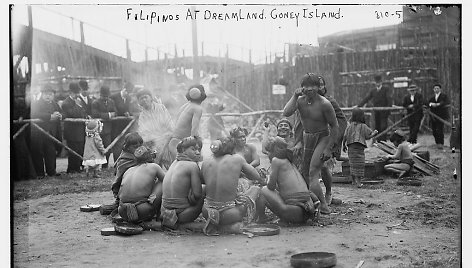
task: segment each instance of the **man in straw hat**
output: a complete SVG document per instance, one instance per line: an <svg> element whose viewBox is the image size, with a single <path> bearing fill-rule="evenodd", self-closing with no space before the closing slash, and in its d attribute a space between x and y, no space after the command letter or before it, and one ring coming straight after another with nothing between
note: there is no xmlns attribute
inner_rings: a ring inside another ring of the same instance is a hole
<svg viewBox="0 0 472 268"><path fill-rule="evenodd" d="M417 138L422 118L423 118L423 96L418 92L418 88L415 84L411 84L407 89L409 93L404 96L402 105L407 111L407 115L411 115L408 119L408 123L410 132L408 142L413 143L411 144L417 143Z"/></svg>

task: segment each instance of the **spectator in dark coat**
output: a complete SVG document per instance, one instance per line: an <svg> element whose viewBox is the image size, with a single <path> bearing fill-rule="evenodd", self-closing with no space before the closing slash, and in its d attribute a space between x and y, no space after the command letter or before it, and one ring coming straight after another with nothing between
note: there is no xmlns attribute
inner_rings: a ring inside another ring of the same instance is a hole
<svg viewBox="0 0 472 268"><path fill-rule="evenodd" d="M89 90L88 84L86 80L80 80L79 82L79 86L81 90L80 94L79 96L82 102L82 106L85 107L86 113L87 115L91 117L92 115L92 104L93 100L90 96L89 98L89 93L88 88Z"/></svg>
<svg viewBox="0 0 472 268"><path fill-rule="evenodd" d="M130 112L131 94L134 93L134 85L130 82L126 82L123 89L119 92L111 95L111 99L114 101L117 112L117 116L123 116L130 117ZM111 139L114 140L122 131L128 124L132 119L131 118L127 119L114 120L112 123L112 130ZM123 144L124 139L122 137L115 145L112 149L113 157L116 160L119 156L121 152Z"/></svg>
<svg viewBox="0 0 472 268"><path fill-rule="evenodd" d="M434 96L431 97L427 106L429 107L431 112L445 120L449 120L449 99L446 94L442 93L442 86L438 83L433 86ZM431 115L431 124L434 138L438 148L442 149L444 142L444 123L435 118Z"/></svg>
<svg viewBox="0 0 472 268"><path fill-rule="evenodd" d="M421 94L417 92L418 88L416 85L413 84L408 87L408 94L404 96L402 105L407 111L407 115L412 115L408 118L408 122L410 133L408 141L413 144L417 142L417 137L419 130L422 118L423 118L423 110L422 108L424 103L423 98Z"/></svg>
<svg viewBox="0 0 472 268"><path fill-rule="evenodd" d="M110 144L112 140L111 139L112 123L111 118L116 117L117 111L115 105L112 99L110 99L110 88L107 86L102 86L100 89L100 98L92 102L92 118L100 118L103 123L103 129L100 135L102 139L104 147L107 148ZM107 152L106 156L107 162L109 159L110 152ZM102 168L107 168L108 164L103 164Z"/></svg>
<svg viewBox="0 0 472 268"><path fill-rule="evenodd" d="M64 100L62 107L64 114L65 118L87 118L86 107L80 97L80 89L78 83L69 83L69 90L70 96ZM85 126L84 122L64 122L64 138L66 139L68 147L75 151L80 155L83 155L83 151L85 140ZM72 154L73 153L68 153L68 162L67 173L73 173L81 171L82 160L78 157Z"/></svg>
<svg viewBox="0 0 472 268"><path fill-rule="evenodd" d="M32 103L31 114L31 119L41 119L43 122L36 124L52 136L56 135L60 126L60 121L62 118L62 111L58 104L53 101L54 97L54 89L49 85L45 85L41 90L41 98L38 100ZM31 135L32 159L37 174L39 178L43 178L45 175L45 168L47 175L52 176L56 175L56 152L55 143L48 137L35 128L33 126Z"/></svg>
<svg viewBox="0 0 472 268"><path fill-rule="evenodd" d="M382 83L382 76L377 74L374 78L376 87L370 90L367 96L359 103L358 107L363 107L370 99L374 107L391 107L392 103L392 98L390 88ZM375 129L380 133L386 129L388 125L388 118L391 111L374 111L375 125ZM378 140L386 140L388 136L384 135L378 137Z"/></svg>

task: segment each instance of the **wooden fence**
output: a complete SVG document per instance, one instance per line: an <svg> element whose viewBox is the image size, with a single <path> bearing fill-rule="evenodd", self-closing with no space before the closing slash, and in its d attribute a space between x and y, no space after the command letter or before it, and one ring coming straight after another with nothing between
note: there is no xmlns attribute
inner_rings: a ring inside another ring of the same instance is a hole
<svg viewBox="0 0 472 268"><path fill-rule="evenodd" d="M321 74L326 80L329 93L335 97L342 107L349 107L359 103L373 85L373 76L378 73L382 74L384 80L392 89L394 104L401 105L401 99L407 93L405 87L395 88L393 82L395 77L407 77L408 84L415 83L421 88L421 92L426 100L432 95L432 84L439 81L443 86L443 92L449 96L453 105L457 110L453 112L458 115L460 111L461 81L461 56L459 48L419 48L415 49L395 49L383 51L361 52L342 52L297 58L293 67L287 63L275 63L249 69L228 70L226 80L226 89L255 110L282 109L292 94L294 89L299 87L300 79L305 73L310 72ZM282 95L272 95L272 85L282 76L288 84L286 94ZM240 111L246 111L242 106Z"/></svg>

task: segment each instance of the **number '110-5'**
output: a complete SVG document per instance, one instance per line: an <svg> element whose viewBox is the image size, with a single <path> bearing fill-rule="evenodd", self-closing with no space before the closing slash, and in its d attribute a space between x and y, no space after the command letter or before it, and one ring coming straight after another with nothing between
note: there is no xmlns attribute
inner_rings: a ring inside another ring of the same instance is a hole
<svg viewBox="0 0 472 268"><path fill-rule="evenodd" d="M378 19L391 17L398 16L398 18L401 18L401 12L403 11L395 11L395 13L387 12L389 11L383 12L375 11L376 17Z"/></svg>

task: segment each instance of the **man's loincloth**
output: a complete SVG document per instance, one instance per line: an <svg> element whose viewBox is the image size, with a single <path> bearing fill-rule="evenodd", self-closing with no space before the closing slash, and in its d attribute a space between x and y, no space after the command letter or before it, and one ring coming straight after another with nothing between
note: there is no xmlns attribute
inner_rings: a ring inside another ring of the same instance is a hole
<svg viewBox="0 0 472 268"><path fill-rule="evenodd" d="M330 133L328 129L314 133L303 132L303 145L304 143L303 158L301 168L301 172L304 177L307 178L309 177L309 169L312 157L315 149L318 145L321 138L327 136L329 136Z"/></svg>
<svg viewBox="0 0 472 268"><path fill-rule="evenodd" d="M122 211L124 212L119 214L125 221L132 222L137 222L140 220L137 208L137 206L148 202L147 200L143 200L133 203L125 203L120 200L118 211Z"/></svg>
<svg viewBox="0 0 472 268"><path fill-rule="evenodd" d="M205 198L203 206L208 212L208 217L203 228L203 232L207 235L211 234L215 227L219 225L220 217L220 213L228 209L233 208L240 206L246 206L247 210L246 216L251 222L254 217L255 207L255 200L253 200L248 196L244 194L239 194L235 200L223 202L215 201L209 197Z"/></svg>
<svg viewBox="0 0 472 268"><path fill-rule="evenodd" d="M312 199L311 198L310 194L307 190L307 192L299 192L293 193L289 195L283 196L281 196L284 201L287 205L292 205L301 207L304 211L304 219L305 221L309 219L310 218L314 217L315 211L315 207Z"/></svg>
<svg viewBox="0 0 472 268"><path fill-rule="evenodd" d="M174 229L177 227L178 215L190 206L189 202L187 198L162 198L161 213L162 220L162 224L166 226Z"/></svg>

